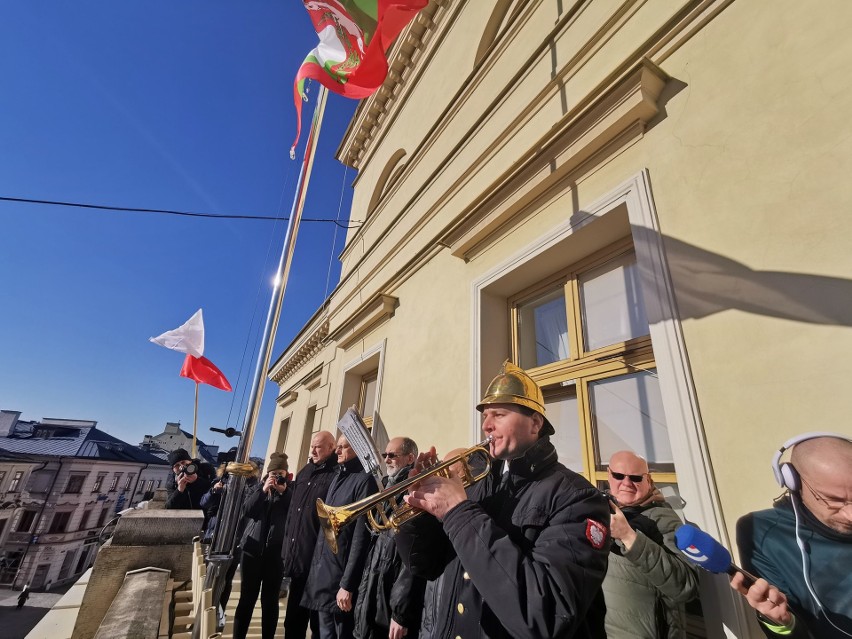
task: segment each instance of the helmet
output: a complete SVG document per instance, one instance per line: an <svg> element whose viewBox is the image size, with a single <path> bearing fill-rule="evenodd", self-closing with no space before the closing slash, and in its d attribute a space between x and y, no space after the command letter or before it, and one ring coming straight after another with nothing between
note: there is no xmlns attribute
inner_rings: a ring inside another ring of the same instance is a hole
<svg viewBox="0 0 852 639"><path fill-rule="evenodd" d="M507 359L503 364L500 373L490 383L483 398L475 408L481 413L487 405L496 404L511 404L520 405L539 413L544 418L544 424L541 430L541 435L552 435L556 431L546 418L543 394L536 382L522 369L515 365Z"/></svg>

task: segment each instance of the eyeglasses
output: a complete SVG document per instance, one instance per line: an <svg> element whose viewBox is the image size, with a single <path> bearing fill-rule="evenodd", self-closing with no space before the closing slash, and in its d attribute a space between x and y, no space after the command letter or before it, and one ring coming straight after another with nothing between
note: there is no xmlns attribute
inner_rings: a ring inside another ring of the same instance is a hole
<svg viewBox="0 0 852 639"><path fill-rule="evenodd" d="M843 500L843 499L828 498L819 493L802 477L801 479L803 484L808 487L815 499L831 510L838 511L847 506L852 505L852 501Z"/></svg>
<svg viewBox="0 0 852 639"><path fill-rule="evenodd" d="M381 456L386 459L394 459L401 456L402 455L392 452L382 452Z"/></svg>
<svg viewBox="0 0 852 639"><path fill-rule="evenodd" d="M626 474L617 472L610 470L609 472L615 479L620 481L628 478L634 483L641 483L645 477L645 474L636 475L632 474Z"/></svg>

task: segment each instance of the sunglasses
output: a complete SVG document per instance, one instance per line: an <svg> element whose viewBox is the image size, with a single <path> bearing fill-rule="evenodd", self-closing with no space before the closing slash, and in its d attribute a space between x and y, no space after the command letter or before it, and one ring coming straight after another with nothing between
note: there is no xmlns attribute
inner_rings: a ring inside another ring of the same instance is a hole
<svg viewBox="0 0 852 639"><path fill-rule="evenodd" d="M401 457L401 455L393 452L382 452L381 456L386 459L394 459L398 457Z"/></svg>
<svg viewBox="0 0 852 639"><path fill-rule="evenodd" d="M620 481L628 478L634 483L638 483L642 482L645 476L644 474L639 475L627 474L617 472L610 470L609 472L615 479Z"/></svg>

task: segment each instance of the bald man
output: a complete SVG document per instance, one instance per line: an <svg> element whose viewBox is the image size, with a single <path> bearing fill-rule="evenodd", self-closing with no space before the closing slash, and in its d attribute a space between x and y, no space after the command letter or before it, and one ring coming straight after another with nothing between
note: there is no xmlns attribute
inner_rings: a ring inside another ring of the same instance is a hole
<svg viewBox="0 0 852 639"><path fill-rule="evenodd" d="M793 447L791 463L799 479L799 490L790 490L769 509L744 516L737 524L737 539L743 568L761 578L747 588L742 575L736 575L731 583L757 612L767 637L776 637L832 639L852 637L852 497L852 440L839 436L808 439Z"/></svg>
<svg viewBox="0 0 852 639"><path fill-rule="evenodd" d="M675 531L683 523L654 486L646 460L630 451L619 451L611 457L608 468L612 515L610 523L611 543L608 570L603 583L603 590L607 609L605 622L607 639L682 639L686 638L685 604L698 595L697 571L680 553L674 539Z"/></svg>
<svg viewBox="0 0 852 639"><path fill-rule="evenodd" d="M285 525L284 540L282 551L284 576L290 579L286 613L284 621L285 634L288 639L304 639L310 622L313 637L319 637L318 616L309 609L300 605L310 568L320 524L315 505L317 498L325 499L337 465L334 436L329 431L318 431L311 437L308 462L299 472L290 488L291 502Z"/></svg>

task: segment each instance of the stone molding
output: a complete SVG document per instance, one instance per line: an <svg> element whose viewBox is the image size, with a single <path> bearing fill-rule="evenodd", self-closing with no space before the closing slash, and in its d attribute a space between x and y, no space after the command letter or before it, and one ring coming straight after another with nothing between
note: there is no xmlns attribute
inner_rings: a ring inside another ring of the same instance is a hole
<svg viewBox="0 0 852 639"><path fill-rule="evenodd" d="M331 332L330 338L335 341L338 347L345 349L382 323L394 315L398 302L398 298L378 292L368 300L363 305Z"/></svg>
<svg viewBox="0 0 852 639"><path fill-rule="evenodd" d="M305 365L304 364L316 356L324 345L329 332L329 318L324 318L314 330L308 334L300 343L292 345L282 356L279 361L269 374L269 379L282 386L282 384Z"/></svg>

